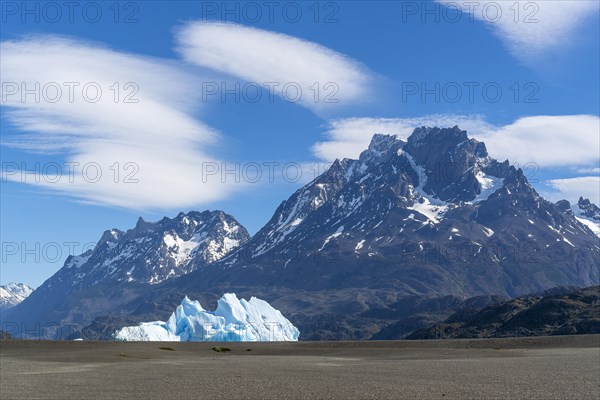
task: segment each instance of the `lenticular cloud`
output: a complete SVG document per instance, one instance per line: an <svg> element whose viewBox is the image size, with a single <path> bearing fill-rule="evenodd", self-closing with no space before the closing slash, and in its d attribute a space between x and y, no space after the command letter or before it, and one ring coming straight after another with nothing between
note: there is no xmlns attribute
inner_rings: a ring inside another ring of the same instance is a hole
<svg viewBox="0 0 600 400"><path fill-rule="evenodd" d="M288 100L296 102L316 112L333 107L342 106L365 99L368 94L369 76L364 68L357 62L324 46L283 34L252 28L230 23L196 22L189 24L179 31L178 36L179 51L185 60L193 64L223 72L246 81L269 87L273 94Z"/></svg>
<svg viewBox="0 0 600 400"><path fill-rule="evenodd" d="M200 105L200 97L193 89L203 77L188 73L170 61L116 51L98 44L49 35L41 35L1 43L2 62L0 68L3 82L2 107L7 109L4 115L18 133L3 138L4 144L32 152L65 154L66 162L51 170L58 176L41 176L24 181L19 174L6 175L7 179L36 186L71 196L84 202L135 209L164 209L189 207L221 199L233 191L233 185L224 184L220 179L204 179L202 172L204 164L219 162L210 155L219 138L218 133L192 115ZM74 174L68 174L67 161L73 168ZM33 166L24 166L25 171Z"/></svg>

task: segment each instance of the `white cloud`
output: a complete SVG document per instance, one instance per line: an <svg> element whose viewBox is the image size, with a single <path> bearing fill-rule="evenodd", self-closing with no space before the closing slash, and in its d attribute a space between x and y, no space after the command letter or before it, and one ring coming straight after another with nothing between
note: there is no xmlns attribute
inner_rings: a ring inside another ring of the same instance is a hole
<svg viewBox="0 0 600 400"><path fill-rule="evenodd" d="M556 179L548 181L548 183L556 192L545 193L545 196L555 201L562 199L567 199L572 203L576 203L581 195L597 205L600 204L600 176L586 176L564 179Z"/></svg>
<svg viewBox="0 0 600 400"><path fill-rule="evenodd" d="M331 121L325 133L329 141L316 143L313 147L313 152L319 159L331 161L336 158L357 158L361 151L367 147L374 133L395 134L402 138L408 137L416 127L425 126L451 127L457 125L462 129L467 130L469 136L485 142L490 155L502 161L508 158L513 164L524 165L535 162L539 167L589 166L597 165L600 157L598 150L600 146L600 119L596 116L585 115L524 117L511 124L503 126L496 126L485 121L484 117L477 115L433 115L417 118L356 118Z"/></svg>
<svg viewBox="0 0 600 400"><path fill-rule="evenodd" d="M289 101L294 101L316 112L364 101L369 95L369 86L371 79L363 66L342 54L338 53L318 44L282 34L230 23L202 22L194 22L187 25L178 32L178 50L186 61L199 66L206 67L223 72L243 80L261 85L277 83L272 92ZM283 93L284 86L289 84L288 91ZM316 89L315 82L320 90L315 98ZM300 93L294 88L300 87Z"/></svg>
<svg viewBox="0 0 600 400"><path fill-rule="evenodd" d="M119 52L97 45L54 36L38 36L16 41L1 42L2 106L6 107L5 117L21 132L17 135L3 138L3 143L38 152L61 152L69 162L79 163L71 179L64 177L55 182L53 177L44 174L37 185L88 202L131 208L181 208L217 200L231 192L233 187L221 184L220 179L203 182L202 169L205 164L217 161L208 155L209 146L215 144L218 134L209 127L192 117L189 112L200 104L198 91L190 90L198 79L166 61ZM15 88L14 83L31 89L40 84L40 100L29 94L23 99L19 93L11 95ZM85 178L81 166L99 163L103 177L94 184L96 168L88 169ZM87 101L82 94L82 87L91 82L103 92L95 103L96 91L90 88ZM133 92L137 86L138 90L133 97L138 103L124 103L124 96ZM42 88L54 81L62 91L62 96L56 100L56 85ZM137 169L133 177L139 183L124 183L125 178ZM110 167L120 162L120 173L117 179ZM68 82L78 83L70 100ZM114 85L116 81L120 88L119 101L115 101ZM6 179L22 181L20 174L9 174ZM63 174L67 167L60 163ZM135 86L124 87L131 81ZM49 175L57 171L51 168ZM136 164L125 167L128 162ZM30 178L27 183L36 183Z"/></svg>
<svg viewBox="0 0 600 400"><path fill-rule="evenodd" d="M597 165L600 155L598 151L600 147L600 120L597 116L587 115L569 115L567 116L542 116L524 117L509 125L498 127L488 132L477 133L473 131L472 136L484 141L491 155L501 160L508 159L512 162L521 164L534 163L541 167L587 166L591 164Z"/></svg>
<svg viewBox="0 0 600 400"><path fill-rule="evenodd" d="M600 168L598 167L593 167L589 168L581 168L577 169L576 173L587 174L595 174L599 175L600 173Z"/></svg>
<svg viewBox="0 0 600 400"><path fill-rule="evenodd" d="M533 1L526 0L520 1L490 1L464 2L452 0L436 0L437 2L456 9L458 7L465 13L470 13L473 18L484 22L493 29L494 33L502 39L514 57L526 62L534 61L540 56L549 51L569 45L573 42L576 31L585 19L596 16L600 3L595 0L555 0Z"/></svg>

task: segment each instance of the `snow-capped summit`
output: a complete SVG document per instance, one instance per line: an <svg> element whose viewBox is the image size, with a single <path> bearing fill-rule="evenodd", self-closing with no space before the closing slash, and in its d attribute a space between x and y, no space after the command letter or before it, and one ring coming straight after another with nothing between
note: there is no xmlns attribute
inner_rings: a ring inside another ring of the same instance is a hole
<svg viewBox="0 0 600 400"><path fill-rule="evenodd" d="M94 249L78 256L70 256L65 263L64 269L66 273L63 277L59 275L51 278L83 287L111 281L116 282L130 282L156 284L188 273L197 268L217 261L250 238L248 232L232 217L221 211L211 211L200 212L192 211L188 213L180 213L174 218L165 218L156 222L148 222L140 217L134 228L125 232L115 229L105 231Z"/></svg>
<svg viewBox="0 0 600 400"><path fill-rule="evenodd" d="M192 301L186 296L167 322L159 321L142 323L137 326L125 327L115 332L114 336L115 340L128 341L191 341L214 342L298 341L299 331L281 313L265 301L252 297L249 301L238 299L234 293L225 293L218 302L217 309L213 312L205 311L198 301Z"/></svg>
<svg viewBox="0 0 600 400"><path fill-rule="evenodd" d="M6 285L0 286L0 310L6 310L15 306L20 303L32 293L34 289L27 285L22 283L10 283Z"/></svg>

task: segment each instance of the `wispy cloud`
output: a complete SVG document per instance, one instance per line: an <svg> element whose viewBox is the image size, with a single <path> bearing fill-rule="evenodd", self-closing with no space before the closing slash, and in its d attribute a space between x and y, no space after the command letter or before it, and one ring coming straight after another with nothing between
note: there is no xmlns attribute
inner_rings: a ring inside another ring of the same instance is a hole
<svg viewBox="0 0 600 400"><path fill-rule="evenodd" d="M593 167L589 168L581 168L577 169L576 173L587 174L595 174L600 175L600 167Z"/></svg>
<svg viewBox="0 0 600 400"><path fill-rule="evenodd" d="M199 93L190 89L199 78L184 71L167 61L114 51L101 45L55 36L39 36L1 43L2 106L6 107L5 117L17 128L18 134L3 138L4 143L37 152L61 152L67 162L75 163L74 171L58 180L45 176L36 183L30 178L27 182L89 202L129 208L182 208L219 199L231 192L234 188L202 177L203 165L217 161L209 155L209 146L216 144L218 133L193 117L191 113L200 103ZM35 93L22 96L24 88L38 93L38 99ZM6 178L19 181L19 174L9 174ZM95 181L98 165L102 174L101 180ZM95 165L92 169L84 170L88 165Z"/></svg>
<svg viewBox="0 0 600 400"><path fill-rule="evenodd" d="M433 115L417 118L357 118L337 120L330 122L325 133L328 141L316 143L312 149L317 158L330 161L336 158L357 158L361 151L366 148L374 133L395 134L402 138L408 137L416 127L425 126L451 127L457 125L468 132L469 136L485 142L490 155L500 160L508 159L513 163L521 165L535 163L540 167L585 167L598 164L600 143L600 120L597 116L585 115L524 117L511 124L500 126L493 125L479 115Z"/></svg>
<svg viewBox="0 0 600 400"><path fill-rule="evenodd" d="M541 167L557 167L597 165L600 157L598 150L600 146L600 120L597 116L587 115L569 115L565 116L537 116L521 118L509 125L497 127L487 132L473 132L473 136L486 142L490 154L500 159L507 159L522 165L532 162L537 164Z"/></svg>
<svg viewBox="0 0 600 400"><path fill-rule="evenodd" d="M568 46L573 43L577 30L586 19L596 16L600 6L600 2L593 0L573 0L517 1L479 1L475 2L448 0L434 0L437 2L453 8L459 7L464 13L470 13L472 17L487 24L493 31L505 44L513 56L522 61L527 62L534 61L548 52Z"/></svg>
<svg viewBox="0 0 600 400"><path fill-rule="evenodd" d="M548 198L554 200L566 199L575 204L581 195L596 204L600 204L600 176L585 176L583 177L579 177L563 179L556 179L548 181L548 184L556 191L543 194Z"/></svg>
<svg viewBox="0 0 600 400"><path fill-rule="evenodd" d="M321 45L286 35L230 23L208 22L194 22L188 24L178 32L178 50L185 60L196 65L220 71L246 81L262 85L279 97L299 104L317 113L334 108L346 106L367 100L370 90L371 76L362 65L346 56Z"/></svg>

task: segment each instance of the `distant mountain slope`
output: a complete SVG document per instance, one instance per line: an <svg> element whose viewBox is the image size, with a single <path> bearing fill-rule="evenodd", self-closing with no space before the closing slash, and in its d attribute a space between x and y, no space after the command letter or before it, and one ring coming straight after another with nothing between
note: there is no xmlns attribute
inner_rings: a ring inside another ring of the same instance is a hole
<svg viewBox="0 0 600 400"><path fill-rule="evenodd" d="M27 285L22 283L8 283L10 284L0 286L0 311L4 311L16 306L28 297L32 293L34 289Z"/></svg>
<svg viewBox="0 0 600 400"><path fill-rule="evenodd" d="M125 232L115 229L105 231L94 249L78 256L70 256L60 270L40 286L28 299L1 318L8 322L22 321L47 325L49 331L43 334L52 337L52 331L64 326L71 326L59 334L64 334L91 322L94 318L133 299L156 284L187 274L195 269L215 262L249 239L249 234L234 218L221 211L179 213L174 219L166 217L157 222L147 222L140 218L134 228Z"/></svg>
<svg viewBox="0 0 600 400"><path fill-rule="evenodd" d="M485 308L473 314L466 313L462 311L451 316L444 322L411 334L407 339L472 338L479 338L521 336L537 336L600 333L600 285L561 294L534 295L521 297Z"/></svg>
<svg viewBox="0 0 600 400"><path fill-rule="evenodd" d="M411 303L409 298L395 304L391 307L402 305L398 308L405 313L396 313L389 315L388 320L396 320L371 336L369 340L400 340L404 339L414 331L428 327L447 318L452 315L469 313L473 313L483 308L504 302L509 300L509 297L489 295L490 296L478 296L467 299L458 299L451 296L447 296L429 299L417 298L418 307L406 309L406 305ZM380 310L374 310L370 313L378 313Z"/></svg>

